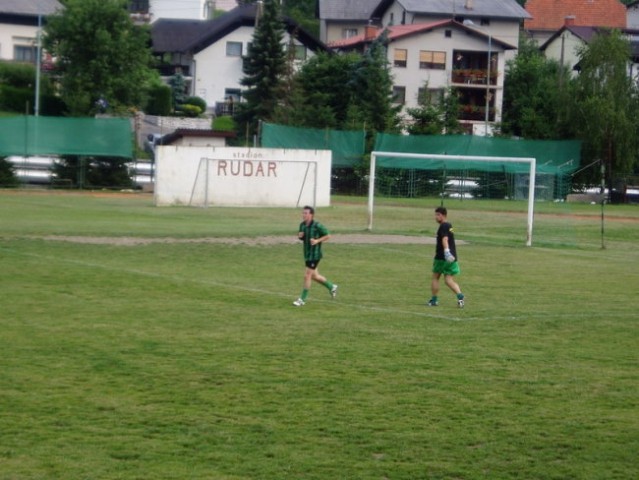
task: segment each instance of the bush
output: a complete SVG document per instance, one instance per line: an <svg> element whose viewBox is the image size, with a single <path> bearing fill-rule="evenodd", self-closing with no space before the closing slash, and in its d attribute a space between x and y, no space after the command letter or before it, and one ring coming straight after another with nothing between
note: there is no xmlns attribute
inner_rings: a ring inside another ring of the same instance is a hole
<svg viewBox="0 0 639 480"><path fill-rule="evenodd" d="M170 115L172 111L172 92L171 87L164 85L153 85L149 91L149 97L146 108L146 113L151 115L166 116Z"/></svg>
<svg viewBox="0 0 639 480"><path fill-rule="evenodd" d="M191 105L196 106L200 108L200 112L205 112L207 108L207 106L206 102L203 98L195 96L190 96L192 97L187 97L183 103L183 105Z"/></svg>
<svg viewBox="0 0 639 480"><path fill-rule="evenodd" d="M64 156L53 166L53 171L59 179L67 179L71 181L73 185L83 188L92 187L132 188L134 184L130 176L127 164L127 160L119 157L90 157Z"/></svg>
<svg viewBox="0 0 639 480"><path fill-rule="evenodd" d="M0 83L21 88L34 89L36 81L35 76L35 66L28 64L14 63L0 62Z"/></svg>
<svg viewBox="0 0 639 480"><path fill-rule="evenodd" d="M11 186L9 187L18 186L19 182L13 170L13 165L9 162L3 157L0 157L0 186L4 187Z"/></svg>
<svg viewBox="0 0 639 480"><path fill-rule="evenodd" d="M183 104L181 107L181 111L175 113L179 113L187 117L198 117L202 112L201 108L198 106L193 105L189 104Z"/></svg>
<svg viewBox="0 0 639 480"><path fill-rule="evenodd" d="M28 113L33 113L34 105L34 91L28 88L16 87L9 85L4 85L0 87L0 109L13 112L26 113L28 104Z"/></svg>
<svg viewBox="0 0 639 480"><path fill-rule="evenodd" d="M53 95L43 95L40 100L40 114L47 116L63 116L67 112L67 108L65 103L60 97Z"/></svg>

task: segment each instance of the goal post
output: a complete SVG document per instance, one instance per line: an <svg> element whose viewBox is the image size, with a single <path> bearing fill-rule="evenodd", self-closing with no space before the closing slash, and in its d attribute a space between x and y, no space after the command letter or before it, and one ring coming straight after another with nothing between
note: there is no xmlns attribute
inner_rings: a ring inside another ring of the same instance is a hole
<svg viewBox="0 0 639 480"><path fill-rule="evenodd" d="M378 158L405 158L435 160L446 161L446 160L484 163L491 162L489 163L511 164L516 163L529 165L529 171L528 208L527 217L526 246L532 246L532 239L535 193L536 159L531 157L503 157L481 156L409 153L373 151L371 155L369 177L368 208L368 230L372 232L373 226L374 200L376 163ZM478 165L478 170L482 168Z"/></svg>

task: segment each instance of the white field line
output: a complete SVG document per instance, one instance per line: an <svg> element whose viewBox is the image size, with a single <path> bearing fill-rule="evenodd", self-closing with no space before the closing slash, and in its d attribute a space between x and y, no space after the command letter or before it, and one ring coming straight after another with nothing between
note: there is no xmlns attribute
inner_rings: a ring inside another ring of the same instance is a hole
<svg viewBox="0 0 639 480"><path fill-rule="evenodd" d="M538 311L533 315L508 315L484 317L486 316L472 316L472 306L468 306L464 309L457 309L451 302L451 307L427 307L424 303L422 311L408 310L391 306L368 305L360 303L344 302L337 300L325 300L313 298L303 309L312 308L312 303L317 303L380 313L395 314L457 322L496 320L511 321L534 321L538 319L546 319L550 313L555 318L566 318L575 320L592 317L592 313L584 313L580 314L576 312L557 315L550 312ZM275 297L286 298L290 308L299 308L292 306L292 295L243 285L236 285L210 280L189 278L139 270L131 268L115 267L103 264L72 259L64 259L32 253L17 252L21 255L45 260L49 262L67 263L117 272L121 272L150 278L163 279L176 283L190 283L258 294ZM616 313L608 312L607 317L626 318L636 318L636 313ZM12 250L0 246L0 250ZM436 311L442 312L440 315Z"/></svg>

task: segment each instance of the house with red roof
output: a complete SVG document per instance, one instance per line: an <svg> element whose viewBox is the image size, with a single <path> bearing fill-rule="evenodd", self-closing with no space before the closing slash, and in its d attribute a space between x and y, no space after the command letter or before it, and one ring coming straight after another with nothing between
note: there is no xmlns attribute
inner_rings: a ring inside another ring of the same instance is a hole
<svg viewBox="0 0 639 480"><path fill-rule="evenodd" d="M425 96L435 101L451 86L458 92L461 109L459 120L465 125L469 133L485 134L492 123L501 121L505 59L504 52L516 50L517 46L492 37L480 30L451 19L440 20L434 22L393 25L383 28L370 25L359 35L329 43L327 47L340 52L356 51L361 52L366 50L372 42L385 32L387 36L387 58L393 79L394 101L405 109L418 107L418 98Z"/></svg>
<svg viewBox="0 0 639 480"><path fill-rule="evenodd" d="M532 17L524 21L524 28L532 38L536 39L540 45L547 41L555 32L563 27L568 19L570 25L579 26L586 26L605 27L622 29L627 27L627 10L625 5L618 0L528 0L525 5L525 9Z"/></svg>

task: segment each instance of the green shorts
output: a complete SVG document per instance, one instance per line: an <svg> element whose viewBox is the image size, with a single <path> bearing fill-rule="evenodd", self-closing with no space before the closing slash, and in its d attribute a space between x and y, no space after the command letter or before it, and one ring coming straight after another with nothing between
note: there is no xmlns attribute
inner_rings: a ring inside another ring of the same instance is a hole
<svg viewBox="0 0 639 480"><path fill-rule="evenodd" d="M432 272L441 274L446 275L456 275L460 274L460 269L459 265L457 261L452 262L448 262L445 260L433 259L433 265Z"/></svg>

